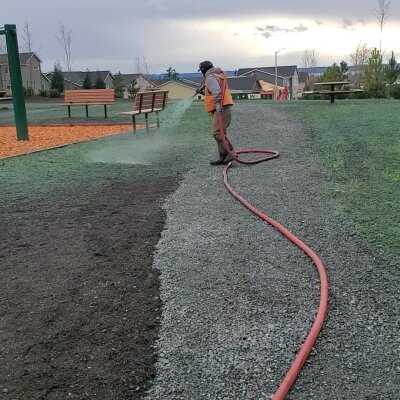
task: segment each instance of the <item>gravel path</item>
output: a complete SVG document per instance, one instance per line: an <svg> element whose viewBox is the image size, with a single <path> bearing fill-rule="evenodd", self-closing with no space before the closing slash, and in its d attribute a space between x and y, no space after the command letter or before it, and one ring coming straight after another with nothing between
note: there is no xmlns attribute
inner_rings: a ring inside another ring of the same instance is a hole
<svg viewBox="0 0 400 400"><path fill-rule="evenodd" d="M274 393L311 326L319 300L319 281L317 272L307 257L272 228L254 217L231 197L223 186L221 168L210 168L207 156L195 159L195 168L187 174L180 187L166 202L167 222L155 256L155 267L161 270L161 294L163 312L158 351L157 375L147 399L266 399ZM334 212L328 174L315 158L307 129L280 105L237 102L230 136L236 147L258 147L278 150L281 155L278 159L253 167L238 166L231 169L230 178L232 185L254 204L300 237L320 255L327 267L331 290L328 320L313 352L288 399L398 399L400 387L400 358L399 277L389 271L387 266L376 260L366 244L352 234L352 225Z"/></svg>

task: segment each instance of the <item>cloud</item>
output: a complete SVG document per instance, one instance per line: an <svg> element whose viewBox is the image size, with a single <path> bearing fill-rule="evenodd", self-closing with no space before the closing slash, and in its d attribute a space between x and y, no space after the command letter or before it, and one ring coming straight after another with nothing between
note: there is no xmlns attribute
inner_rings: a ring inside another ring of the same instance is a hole
<svg viewBox="0 0 400 400"><path fill-rule="evenodd" d="M352 21L348 19L344 19L342 25L338 26L339 29L349 30L353 30L354 28L353 23Z"/></svg>
<svg viewBox="0 0 400 400"><path fill-rule="evenodd" d="M319 19L318 19L314 22L318 23L316 24L320 26L325 24L322 22L324 21L322 21Z"/></svg>
<svg viewBox="0 0 400 400"><path fill-rule="evenodd" d="M308 30L308 28L301 23L297 26L292 28L284 28L274 25L267 25L264 27L255 26L255 28L258 32L254 33L254 35L261 35L266 39L270 38L274 34L279 32L288 33L299 33L304 32Z"/></svg>

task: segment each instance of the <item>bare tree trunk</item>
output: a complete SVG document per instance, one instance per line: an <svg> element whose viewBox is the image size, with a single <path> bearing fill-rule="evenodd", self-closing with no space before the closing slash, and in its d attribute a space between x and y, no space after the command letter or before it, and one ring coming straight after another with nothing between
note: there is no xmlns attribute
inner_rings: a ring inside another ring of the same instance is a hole
<svg viewBox="0 0 400 400"><path fill-rule="evenodd" d="M73 61L72 60L72 30L68 27L62 23L60 23L59 30L59 36L56 36L63 49L65 56L65 65L68 72L70 72L72 68Z"/></svg>
<svg viewBox="0 0 400 400"><path fill-rule="evenodd" d="M379 23L380 29L380 44L379 51L382 52L382 38L383 30L389 19L390 15L389 11L390 9L390 5L391 1L389 0L378 0L378 9L376 13L376 16Z"/></svg>

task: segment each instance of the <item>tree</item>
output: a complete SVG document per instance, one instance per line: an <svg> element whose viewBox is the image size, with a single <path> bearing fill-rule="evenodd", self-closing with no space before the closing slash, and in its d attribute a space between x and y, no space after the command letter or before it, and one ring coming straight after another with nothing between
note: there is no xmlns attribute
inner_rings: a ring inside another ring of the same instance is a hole
<svg viewBox="0 0 400 400"><path fill-rule="evenodd" d="M165 79L171 79L175 80L179 79L179 75L176 71L175 69L174 69L170 66L167 70L165 75L164 76Z"/></svg>
<svg viewBox="0 0 400 400"><path fill-rule="evenodd" d="M64 78L61 67L61 66L58 60L55 64L53 73L51 79L50 85L51 89L54 89L58 91L58 93L62 93L64 90Z"/></svg>
<svg viewBox="0 0 400 400"><path fill-rule="evenodd" d="M136 87L137 82L135 81L137 80L133 80L128 86L128 97L131 99L135 99L136 97L137 92L139 91L139 87Z"/></svg>
<svg viewBox="0 0 400 400"><path fill-rule="evenodd" d="M82 87L84 89L92 89L92 83L88 70L87 72L83 82Z"/></svg>
<svg viewBox="0 0 400 400"><path fill-rule="evenodd" d="M104 80L101 78L100 73L97 73L97 76L95 84L95 88L98 89L105 89L106 87Z"/></svg>
<svg viewBox="0 0 400 400"><path fill-rule="evenodd" d="M375 48L371 53L371 57L369 59L363 78L364 88L366 92L369 97L380 98L385 97L385 84L384 69L381 52Z"/></svg>
<svg viewBox="0 0 400 400"><path fill-rule="evenodd" d="M396 58L395 57L393 51L392 51L390 59L388 60L388 64L384 66L384 72L385 78L389 86L389 94L391 91L392 87L396 82L398 79L400 75L400 68L397 64Z"/></svg>
<svg viewBox="0 0 400 400"><path fill-rule="evenodd" d="M355 83L356 86L360 86L365 68L368 62L370 56L371 50L366 44L359 44L355 52L350 55L350 60L354 67L354 71Z"/></svg>
<svg viewBox="0 0 400 400"><path fill-rule="evenodd" d="M28 52L36 52L34 49L34 42L35 38L30 26L29 21L25 20L22 32L22 41L24 44L24 50Z"/></svg>
<svg viewBox="0 0 400 400"><path fill-rule="evenodd" d="M341 69L335 62L334 64L326 69L321 79L322 82L337 82L342 80L342 74Z"/></svg>
<svg viewBox="0 0 400 400"><path fill-rule="evenodd" d="M311 49L306 49L303 54L301 59L301 63L302 67L307 68L315 68L317 65L317 58L315 49L309 50Z"/></svg>
<svg viewBox="0 0 400 400"><path fill-rule="evenodd" d="M63 23L60 23L59 30L59 34L60 35L56 36L63 49L65 56L65 64L68 72L70 72L72 68L73 63L72 58L72 30L68 27L63 24Z"/></svg>
<svg viewBox="0 0 400 400"><path fill-rule="evenodd" d="M378 9L376 13L376 17L379 23L380 31L380 44L379 51L382 52L382 38L383 30L389 19L390 15L389 11L390 9L390 5L391 1L389 0L378 0Z"/></svg>
<svg viewBox="0 0 400 400"><path fill-rule="evenodd" d="M348 78L348 72L349 68L348 67L348 63L344 60L343 59L340 63L341 79L342 80L347 80Z"/></svg>
<svg viewBox="0 0 400 400"><path fill-rule="evenodd" d="M135 73L142 74L149 74L149 66L146 57L143 55L141 60L139 56L136 56L134 60L135 69Z"/></svg>
<svg viewBox="0 0 400 400"><path fill-rule="evenodd" d="M114 75L114 82L113 84L115 92L115 97L117 98L121 98L123 97L124 87L124 80L120 71L118 73Z"/></svg>

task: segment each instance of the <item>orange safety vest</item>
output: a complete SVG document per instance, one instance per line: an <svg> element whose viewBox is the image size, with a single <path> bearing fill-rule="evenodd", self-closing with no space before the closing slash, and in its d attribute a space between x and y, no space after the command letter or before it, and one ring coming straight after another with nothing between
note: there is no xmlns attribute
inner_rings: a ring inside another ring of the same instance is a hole
<svg viewBox="0 0 400 400"><path fill-rule="evenodd" d="M224 97L222 100L222 105L224 106L229 105L233 105L233 101L231 93L227 85L226 79L226 75L222 74L224 73L220 73L218 74L216 73L214 74L217 79L222 89L223 84L225 84L226 86ZM208 112L212 112L216 110L215 101L213 96L209 90L208 89L206 84L205 91L205 103L204 101L206 111Z"/></svg>

